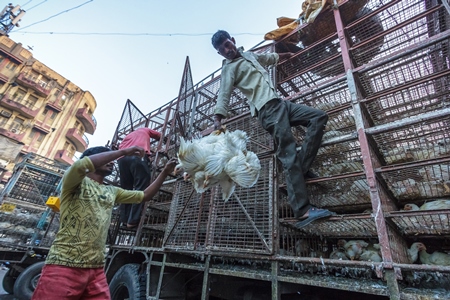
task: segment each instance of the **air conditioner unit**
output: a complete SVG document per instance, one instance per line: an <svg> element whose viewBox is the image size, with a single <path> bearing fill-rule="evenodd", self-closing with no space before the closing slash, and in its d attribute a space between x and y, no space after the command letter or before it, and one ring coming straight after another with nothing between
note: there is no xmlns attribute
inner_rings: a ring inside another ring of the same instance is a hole
<svg viewBox="0 0 450 300"><path fill-rule="evenodd" d="M17 131L17 129L15 128L13 128L9 130L13 133L16 133Z"/></svg>
<svg viewBox="0 0 450 300"><path fill-rule="evenodd" d="M2 116L7 118L11 117L12 113L4 110L3 109L0 113L1 116L2 114Z"/></svg>

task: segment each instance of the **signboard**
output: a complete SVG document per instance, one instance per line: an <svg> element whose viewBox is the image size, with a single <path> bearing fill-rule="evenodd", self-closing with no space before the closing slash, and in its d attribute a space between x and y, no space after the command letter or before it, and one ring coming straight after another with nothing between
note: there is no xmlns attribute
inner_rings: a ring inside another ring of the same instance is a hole
<svg viewBox="0 0 450 300"><path fill-rule="evenodd" d="M9 213L13 212L16 206L15 204L9 203L8 203L5 202L0 205L0 211L3 212L9 212Z"/></svg>

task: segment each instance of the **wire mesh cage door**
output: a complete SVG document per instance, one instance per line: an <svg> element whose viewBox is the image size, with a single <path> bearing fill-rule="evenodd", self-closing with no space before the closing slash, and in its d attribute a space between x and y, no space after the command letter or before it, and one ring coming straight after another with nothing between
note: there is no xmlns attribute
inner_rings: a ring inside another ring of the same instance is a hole
<svg viewBox="0 0 450 300"><path fill-rule="evenodd" d="M260 159L261 165L261 172L257 182L252 188L245 188L237 187L230 199L226 202L222 201L222 190L218 185L202 194L197 194L190 183L179 181L171 207L164 245L165 248L180 250L197 251L207 250L221 252L235 252L257 254L272 254L274 250L273 236L274 196L273 178L274 158L272 156Z"/></svg>

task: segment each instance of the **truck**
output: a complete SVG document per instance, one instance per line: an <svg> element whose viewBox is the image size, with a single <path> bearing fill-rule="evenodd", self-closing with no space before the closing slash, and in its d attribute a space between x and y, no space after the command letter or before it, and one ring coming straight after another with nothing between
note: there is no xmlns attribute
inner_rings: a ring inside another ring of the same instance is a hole
<svg viewBox="0 0 450 300"><path fill-rule="evenodd" d="M275 146L270 136L251 115L244 96L238 89L233 92L230 104L231 116L223 123L229 131L244 130L250 138L247 148L258 155L262 169L257 183L251 188L237 188L227 203L223 202L220 187L214 187L200 194L179 176L169 177L152 201L147 202L138 227L132 230L121 226L117 209L113 213L108 236L105 272L109 283L112 299L215 299L219 300L283 299L450 299L450 266L444 262L436 265L411 257L409 249L418 241L426 246L428 253L450 251L450 208L433 210L404 210L405 205L421 205L432 201L450 199L450 42L450 2L445 0L343 0L322 2L326 5L311 24L297 19L298 26L287 35L272 42L263 42L250 49L258 53L291 52L293 56L268 70L282 99L325 110L329 116L321 146L311 169L318 177L307 180L307 189L311 204L334 211L338 214L297 229L294 215L287 201L284 177L275 155ZM141 127L147 127L162 132L163 139L152 142L152 175L156 177L168 159L177 155L181 137L188 140L208 135L212 132L214 109L220 85L220 68L194 85L189 58L187 58L177 98L146 115L128 99L109 146L115 149L129 132ZM379 259L360 260L334 257L333 253L352 240L378 246ZM305 127L295 126L292 131L300 146L305 135ZM120 176L116 169L106 183L118 185Z"/></svg>

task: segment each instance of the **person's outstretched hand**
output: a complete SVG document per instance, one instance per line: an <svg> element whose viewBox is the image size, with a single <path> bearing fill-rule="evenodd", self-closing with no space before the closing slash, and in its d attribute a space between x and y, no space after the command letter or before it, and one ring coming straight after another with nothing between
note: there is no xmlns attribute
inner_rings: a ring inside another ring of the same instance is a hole
<svg viewBox="0 0 450 300"><path fill-rule="evenodd" d="M175 167L178 163L178 159L176 158L171 158L166 164L163 170L163 172L167 175L173 172L173 171Z"/></svg>
<svg viewBox="0 0 450 300"><path fill-rule="evenodd" d="M124 153L124 156L136 156L143 157L145 153L145 150L142 148L137 146L133 146L128 148L123 149Z"/></svg>

